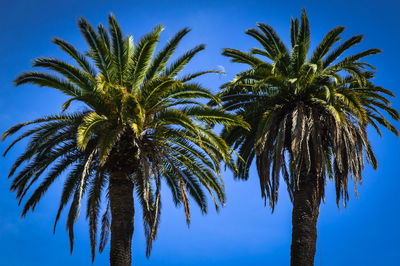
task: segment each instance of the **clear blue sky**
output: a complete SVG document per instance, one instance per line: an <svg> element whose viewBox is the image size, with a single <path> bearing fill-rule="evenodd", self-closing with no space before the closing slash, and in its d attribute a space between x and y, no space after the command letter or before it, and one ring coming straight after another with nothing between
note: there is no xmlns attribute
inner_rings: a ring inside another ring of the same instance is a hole
<svg viewBox="0 0 400 266"><path fill-rule="evenodd" d="M76 25L76 20L80 15L88 18L93 24L106 23L108 12L114 12L126 34L133 34L136 39L160 22L167 27L162 36L161 45L177 31L185 26L192 27L192 31L184 40L179 52L203 42L208 47L193 60L187 71L224 67L228 74L224 76L211 76L200 81L214 91L218 90L219 85L231 79L243 67L231 63L221 55L222 47L229 47L247 50L257 44L243 32L248 28L254 27L256 22L266 22L273 26L286 42L289 37L290 16L299 16L302 6L306 8L311 23L312 45L316 45L326 32L337 25L346 25L345 38L360 33L366 34L364 42L352 51L375 47L382 49L383 53L368 59L378 70L375 82L393 91L400 97L398 72L400 31L400 3L396 1L341 1L248 1L107 1L103 0L89 1L68 0L62 1L10 1L2 0L0 12L0 55L1 61L0 84L0 131L2 132L15 123L29 120L42 115L58 112L65 97L50 89L31 86L13 87L12 81L18 73L30 69L30 62L34 57L44 56L65 57L50 41L55 35L74 43L81 51L85 46ZM149 261L145 257L145 243L140 212L136 212L136 224L133 243L133 256L136 265L289 265L291 233L291 207L284 184L281 186L279 202L273 215L262 203L256 172L253 167L250 180L246 182L234 181L229 171L223 174L226 183L227 205L219 214L211 207L208 216L202 216L196 206L192 211L193 215L191 228L187 229L182 208L176 209L171 205L169 191L164 190L162 216L159 234ZM359 200L352 193L348 208L337 209L332 184L328 182L327 187L326 204L322 204L318 227L316 265L397 265L400 260L400 205L399 194L400 180L397 167L400 162L400 140L386 131L382 140L371 132L370 137L380 164L377 172L368 167L364 172L363 184L359 189ZM10 266L29 265L90 265L90 251L87 224L83 213L76 225L75 252L70 256L68 237L64 229L65 219L61 221L55 235L51 234L60 192L61 180L52 187L33 213L29 213L25 219L21 219L15 196L8 190L10 182L6 177L11 163L24 148L21 144L0 162L0 265ZM108 265L108 246L103 255L97 255L94 265ZM400 110L400 102L397 97L392 104ZM0 150L4 151L5 143L0 143Z"/></svg>

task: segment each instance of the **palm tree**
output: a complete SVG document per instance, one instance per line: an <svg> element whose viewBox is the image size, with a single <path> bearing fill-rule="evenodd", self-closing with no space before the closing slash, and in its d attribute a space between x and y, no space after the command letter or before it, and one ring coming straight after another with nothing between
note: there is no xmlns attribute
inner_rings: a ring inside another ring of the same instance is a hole
<svg viewBox="0 0 400 266"><path fill-rule="evenodd" d="M207 212L205 188L214 200L216 208L225 202L223 184L219 174L221 160L230 165L230 149L222 139L213 132L210 125L219 124L226 126L246 126L245 122L221 109L207 107L201 102L218 99L206 89L191 80L201 75L219 71L203 71L188 75L177 77L187 63L199 52L204 49L204 45L197 46L170 63L170 59L182 38L190 31L187 27L181 30L153 57L163 27L157 26L134 45L132 36L124 37L114 15L109 15L109 34L103 25L99 25L96 31L83 17L78 20L79 28L90 49L85 54L81 53L70 43L55 37L53 42L73 59L76 66L54 58L36 58L32 66L47 69L51 72L25 72L15 79L16 86L29 83L56 89L69 96L60 114L47 116L13 126L2 135L3 140L26 126L33 126L10 144L4 155L19 141L29 138L26 150L17 158L10 171L9 177L13 177L11 190L16 192L20 203L34 184L38 184L23 206L22 216L34 209L44 194L57 178L65 177L59 208L55 219L54 230L63 210L71 199L66 225L72 253L74 240L73 226L79 215L82 200L87 194L87 208L86 213L89 223L92 261L95 257L98 227L101 223L99 251L103 251L111 231L110 265L131 265L131 243L134 226L134 188L143 212L148 257L157 232L161 207L160 197L162 180L170 188L175 205L183 204L188 225L190 221L189 196L197 203L203 214ZM82 111L66 112L74 100L84 106ZM100 219L102 208L105 212Z"/></svg>
<svg viewBox="0 0 400 266"><path fill-rule="evenodd" d="M361 183L365 159L376 170L377 162L367 135L367 125L372 125L381 136L379 124L398 136L398 131L385 117L385 112L395 120L399 120L399 113L390 106L389 96L394 96L391 91L373 84L371 80L374 76L374 67L360 60L367 56L379 53L380 49L371 49L341 58L347 50L362 41L363 35L356 35L332 48L341 39L340 34L344 31L344 27L337 27L328 32L309 57L310 39L309 21L304 9L300 20L292 18L290 31L291 47L285 45L271 26L263 23L257 23L258 29L249 29L246 33L258 41L262 48L253 48L249 53L233 49L224 49L223 55L230 57L232 61L249 65L250 69L240 73L230 82L222 86L220 96L226 109L242 116L251 126L251 131L246 131L239 127L226 127L222 133L223 138L238 151L238 172L235 176L240 179L248 179L250 166L255 158L261 189L261 195L266 204L267 197L272 211L278 199L279 176L281 172L293 204L291 258L291 265L313 265L317 235L316 226L321 199L324 200L324 189L327 177L335 182L337 205L341 198L345 206L349 198L348 191L348 178L352 178L357 193L357 183Z"/></svg>

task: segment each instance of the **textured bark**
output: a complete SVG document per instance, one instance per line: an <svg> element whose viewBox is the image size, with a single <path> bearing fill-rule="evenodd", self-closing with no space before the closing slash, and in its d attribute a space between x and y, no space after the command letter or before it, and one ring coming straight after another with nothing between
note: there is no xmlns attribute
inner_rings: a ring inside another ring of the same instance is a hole
<svg viewBox="0 0 400 266"><path fill-rule="evenodd" d="M111 222L111 238L110 261L110 266L131 266L131 246L134 227L134 219L133 184L129 178L129 176L121 172L115 172L110 176L109 185L109 195L112 219Z"/></svg>
<svg viewBox="0 0 400 266"><path fill-rule="evenodd" d="M317 181L318 177L311 174L301 176L299 186L294 193L292 220L292 233L291 256L291 266L309 266L314 265L314 259L316 248L317 232L317 228L316 228L321 198L318 187Z"/></svg>

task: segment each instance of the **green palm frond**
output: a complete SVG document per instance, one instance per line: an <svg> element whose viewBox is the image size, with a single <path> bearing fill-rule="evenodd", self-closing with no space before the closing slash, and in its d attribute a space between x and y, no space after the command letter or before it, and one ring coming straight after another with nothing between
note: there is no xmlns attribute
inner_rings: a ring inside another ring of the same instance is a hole
<svg viewBox="0 0 400 266"><path fill-rule="evenodd" d="M197 53L205 49L205 45L202 44L197 46L193 48L177 59L172 63L171 63L169 67L164 70L163 76L166 76L174 78L177 74L179 74L182 70L190 61Z"/></svg>
<svg viewBox="0 0 400 266"><path fill-rule="evenodd" d="M335 27L335 28L328 32L321 42L315 49L310 59L310 62L315 64L316 63L317 63L324 58L327 53L329 52L333 45L341 39L340 35L345 29L345 27L341 26L337 27Z"/></svg>
<svg viewBox="0 0 400 266"><path fill-rule="evenodd" d="M126 54L126 49L121 28L116 20L115 16L111 14L109 17L108 21L110 26L110 31L112 38L112 49L113 47L112 56L113 62L115 66L117 79L119 85L123 85L124 72L125 72L127 62L128 62Z"/></svg>
<svg viewBox="0 0 400 266"><path fill-rule="evenodd" d="M17 77L14 81L15 85L17 86L25 84L33 84L41 87L45 87L43 86L54 88L70 96L76 97L81 95L81 91L68 81L61 79L57 76L45 73L37 72L25 72Z"/></svg>
<svg viewBox="0 0 400 266"><path fill-rule="evenodd" d="M156 55L154 59L151 63L147 72L146 80L150 80L158 76L161 72L165 70L166 66L167 63L175 51L182 38L188 33L190 32L190 28L184 28L178 32L172 37L161 51Z"/></svg>
<svg viewBox="0 0 400 266"><path fill-rule="evenodd" d="M82 34L90 48L88 55L94 60L95 64L98 68L104 77L106 81L110 81L110 66L111 58L107 57L107 52L105 48L106 46L90 24L87 20L82 17L78 21L78 25Z"/></svg>
<svg viewBox="0 0 400 266"><path fill-rule="evenodd" d="M57 38L53 38L53 43L57 45L61 50L65 52L74 59L79 66L88 74L88 78L95 83L96 71L92 66L85 56L78 51L77 51L75 47L69 43L61 39L56 37Z"/></svg>
<svg viewBox="0 0 400 266"><path fill-rule="evenodd" d="M254 67L264 62L261 61L261 60L254 56L249 53L247 53L234 49L229 48L225 48L222 54L225 56L232 58L231 61L232 62L244 63Z"/></svg>
<svg viewBox="0 0 400 266"><path fill-rule="evenodd" d="M323 62L323 67L325 68L329 66L331 64L342 54L347 50L352 47L356 45L362 41L363 37L362 35L356 35L347 40L338 46L336 49L329 53Z"/></svg>
<svg viewBox="0 0 400 266"><path fill-rule="evenodd" d="M164 28L161 26L156 26L152 31L152 32L142 37L137 44L133 58L132 64L131 69L132 67L132 77L131 77L133 81L132 86L132 92L137 92L145 77L155 49L160 35Z"/></svg>

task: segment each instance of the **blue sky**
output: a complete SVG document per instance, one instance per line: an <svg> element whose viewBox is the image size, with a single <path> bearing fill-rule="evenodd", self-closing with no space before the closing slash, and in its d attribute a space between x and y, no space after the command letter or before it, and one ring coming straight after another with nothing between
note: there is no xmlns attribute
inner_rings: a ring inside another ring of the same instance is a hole
<svg viewBox="0 0 400 266"><path fill-rule="evenodd" d="M369 62L377 67L377 77L375 83L393 91L399 96L398 67L395 62L399 61L400 22L398 18L400 7L399 1L320 1L316 0L300 1L114 1L49 1L8 1L2 0L0 12L0 56L2 64L0 78L0 131L2 132L15 123L58 112L65 97L54 90L32 86L12 87L12 80L21 72L30 69L30 62L34 57L44 56L65 57L50 41L55 35L73 43L82 51L86 48L76 25L76 19L82 15L94 24L105 23L110 12L115 14L126 34L133 34L136 39L159 23L167 26L161 37L161 45L177 31L185 26L192 28L192 32L186 36L177 54L203 42L208 48L196 57L186 71L201 70L223 66L228 75L209 76L198 81L217 92L219 86L233 77L243 66L233 64L221 55L222 47L228 47L246 50L256 46L256 42L243 33L247 28L254 27L256 22L265 22L273 26L284 40L288 42L290 17L300 16L302 6L306 8L311 23L312 45L316 45L326 32L338 25L346 25L345 38L363 32L365 39L353 52L374 47L382 49L382 54L369 58ZM291 233L291 207L284 184L281 186L279 200L274 214L264 206L261 199L256 171L252 168L250 180L246 182L234 181L230 172L223 173L226 186L227 206L218 213L211 207L208 216L202 216L198 208L193 206L191 228L186 228L183 208L175 209L171 203L169 191L163 190L163 208L159 234L149 261L145 257L145 244L140 211L136 213L133 246L133 257L136 265L289 265ZM318 238L315 265L395 265L399 262L400 214L399 193L400 181L397 169L400 152L400 140L386 131L382 139L371 131L370 137L379 161L379 168L375 172L369 167L365 168L363 183L359 188L359 200L351 193L348 209L337 210L332 183L327 183L326 203L322 205L318 225ZM87 222L82 214L76 225L75 251L70 256L68 237L64 229L65 219L60 222L56 234L51 233L60 194L62 179L52 187L33 213L29 213L25 219L20 218L21 207L17 206L14 193L9 192L8 171L12 162L24 147L20 145L0 162L0 264L9 266L30 265L90 265L90 252ZM102 255L97 255L94 265L108 265L108 246ZM400 102L397 97L393 102L393 106L400 110ZM0 151L4 150L7 143L0 143Z"/></svg>

